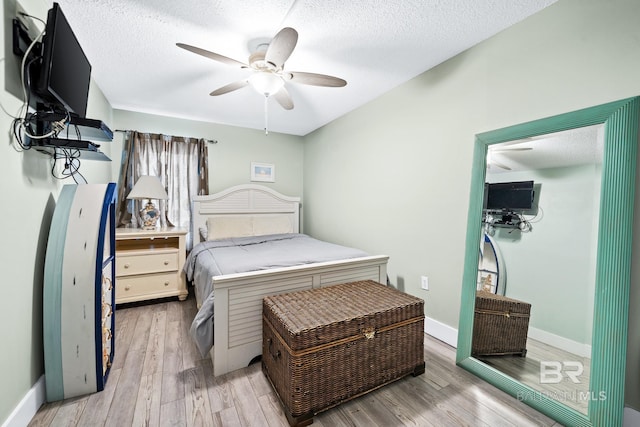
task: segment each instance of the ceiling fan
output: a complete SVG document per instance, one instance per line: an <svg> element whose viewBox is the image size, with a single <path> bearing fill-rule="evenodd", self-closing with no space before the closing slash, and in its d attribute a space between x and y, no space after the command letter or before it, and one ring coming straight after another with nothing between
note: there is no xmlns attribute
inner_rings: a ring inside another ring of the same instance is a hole
<svg viewBox="0 0 640 427"><path fill-rule="evenodd" d="M298 34L296 30L286 26L278 32L269 43L262 43L249 57L248 64L236 60L201 48L182 43L176 43L177 46L192 52L225 64L250 69L254 71L248 78L230 83L211 92L211 96L223 95L250 85L265 97L265 116L266 114L266 98L272 97L285 109L290 111L293 107L293 101L289 93L284 86L287 82L326 87L343 87L348 83L343 79L327 75L305 72L290 72L283 69L285 61L289 58L295 47L298 39Z"/></svg>
<svg viewBox="0 0 640 427"><path fill-rule="evenodd" d="M512 147L508 146L503 148L494 148L490 146L487 151L487 156L486 160L487 168L490 169L494 166L508 171L512 170L512 168L496 160L494 154L505 154L513 152L529 151L534 149L531 147Z"/></svg>

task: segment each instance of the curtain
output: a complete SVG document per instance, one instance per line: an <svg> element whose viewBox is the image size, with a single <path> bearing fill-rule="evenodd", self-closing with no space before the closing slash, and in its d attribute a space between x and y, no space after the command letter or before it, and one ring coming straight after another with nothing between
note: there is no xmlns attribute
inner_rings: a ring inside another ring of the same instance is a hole
<svg viewBox="0 0 640 427"><path fill-rule="evenodd" d="M167 192L168 200L154 201L161 214L157 224L161 227L179 227L189 230L186 241L187 251L191 249L193 240L190 232L191 212L191 200L193 196L208 194L208 155L207 142L203 139L190 138L128 131L124 142L118 195L117 222L119 226L133 225L138 227L141 222L138 213L144 201L125 199L141 175L158 176Z"/></svg>

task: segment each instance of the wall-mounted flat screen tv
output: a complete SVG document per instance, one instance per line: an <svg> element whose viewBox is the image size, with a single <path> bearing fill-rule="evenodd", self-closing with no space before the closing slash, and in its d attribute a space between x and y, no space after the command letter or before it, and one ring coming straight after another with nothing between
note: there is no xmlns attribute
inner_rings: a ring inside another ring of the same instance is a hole
<svg viewBox="0 0 640 427"><path fill-rule="evenodd" d="M40 105L45 108L58 111L62 108L81 117L85 118L91 73L91 66L59 5L54 3L48 14L42 45L42 60L34 71L34 83L32 88L35 96L34 102L37 109Z"/></svg>
<svg viewBox="0 0 640 427"><path fill-rule="evenodd" d="M534 181L519 181L517 182L493 183L485 185L485 198L484 209L489 210L500 210L515 211L528 210L532 209L534 196Z"/></svg>

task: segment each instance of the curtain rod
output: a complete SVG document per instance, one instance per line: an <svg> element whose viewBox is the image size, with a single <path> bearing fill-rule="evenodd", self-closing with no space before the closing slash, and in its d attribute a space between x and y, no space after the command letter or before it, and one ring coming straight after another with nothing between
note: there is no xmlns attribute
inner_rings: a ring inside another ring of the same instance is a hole
<svg viewBox="0 0 640 427"><path fill-rule="evenodd" d="M219 142L216 140L214 140L202 138L205 142L212 144L216 144ZM131 131L129 130L116 129L115 132L119 132L124 133ZM186 137L180 137L183 138L188 138ZM190 138L192 138L191 136Z"/></svg>

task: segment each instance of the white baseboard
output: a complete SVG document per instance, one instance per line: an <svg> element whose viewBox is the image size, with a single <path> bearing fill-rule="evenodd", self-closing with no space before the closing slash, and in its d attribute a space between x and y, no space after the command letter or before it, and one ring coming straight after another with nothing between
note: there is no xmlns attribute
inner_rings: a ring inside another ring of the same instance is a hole
<svg viewBox="0 0 640 427"><path fill-rule="evenodd" d="M629 407L624 407L623 423L623 427L634 427L640 425L640 412L634 409Z"/></svg>
<svg viewBox="0 0 640 427"><path fill-rule="evenodd" d="M442 341L455 348L457 348L457 342L458 330L450 326L425 316L425 333L426 333L441 341Z"/></svg>
<svg viewBox="0 0 640 427"><path fill-rule="evenodd" d="M2 425L2 427L22 427L27 426L38 410L46 400L45 377L43 374L25 395L20 402Z"/></svg>
<svg viewBox="0 0 640 427"><path fill-rule="evenodd" d="M529 327L528 336L534 339L579 356L589 358L591 357L591 345L576 342L572 340L535 328Z"/></svg>

